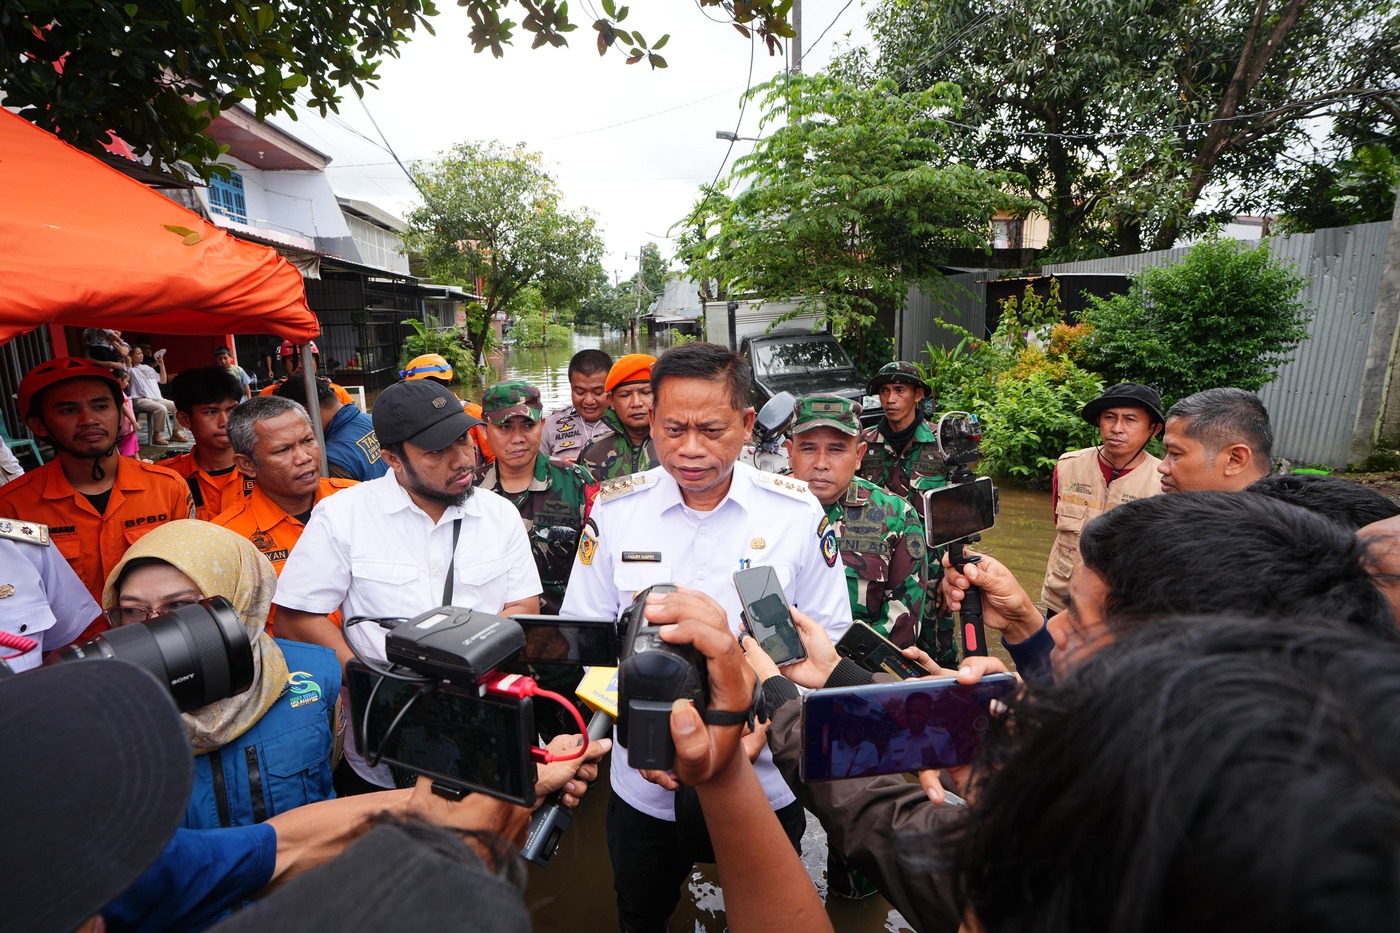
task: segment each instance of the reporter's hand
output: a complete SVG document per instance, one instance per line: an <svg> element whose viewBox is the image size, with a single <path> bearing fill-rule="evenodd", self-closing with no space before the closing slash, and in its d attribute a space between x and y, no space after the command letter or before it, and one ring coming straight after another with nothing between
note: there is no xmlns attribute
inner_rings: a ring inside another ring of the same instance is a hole
<svg viewBox="0 0 1400 933"><path fill-rule="evenodd" d="M966 800L970 792L971 765L959 765L945 769L926 769L918 772L919 783L931 801L936 804L946 803L945 784L951 784L954 791ZM988 674L1009 672L1006 666L999 658L987 656L973 656L965 658L957 671L942 668L914 657L909 652L918 648L904 650L906 656L930 667L935 673L930 676L943 677L955 676L958 682L964 684L975 684Z"/></svg>
<svg viewBox="0 0 1400 933"><path fill-rule="evenodd" d="M656 625L676 623L686 619L695 620L720 630L729 631L729 622L727 614L723 607L711 597L700 591L679 586L673 593L653 593L648 596L645 613L648 621Z"/></svg>
<svg viewBox="0 0 1400 933"><path fill-rule="evenodd" d="M1044 620L1031 598L1004 565L988 555L980 555L969 549L966 554L981 556L978 564L968 564L960 571L953 567L947 554L943 556L944 573L938 589L943 603L949 612L958 611L967 592L974 585L981 589L983 620L985 627L1000 632L1005 640L1015 643L1031 637L1043 626Z"/></svg>
<svg viewBox="0 0 1400 933"><path fill-rule="evenodd" d="M451 829L488 832L500 835L519 847L524 845L531 812L523 807L480 793L470 794L460 800L449 800L431 792L432 779L420 775L405 808L406 815Z"/></svg>
<svg viewBox="0 0 1400 933"><path fill-rule="evenodd" d="M792 617L807 655L806 659L786 665L779 669L750 635L741 636L740 641L744 656L761 681L779 673L800 686L816 689L824 686L840 659L826 629L801 610L790 607Z"/></svg>
<svg viewBox="0 0 1400 933"><path fill-rule="evenodd" d="M563 801L567 807L576 807L588 788L588 784L597 779L598 773L597 761L611 749L611 739L604 738L592 741L582 758L554 762L537 766L536 795L540 800L557 790L564 790ZM581 735L558 735L546 745L547 750L556 755L566 755L576 750L581 742Z"/></svg>

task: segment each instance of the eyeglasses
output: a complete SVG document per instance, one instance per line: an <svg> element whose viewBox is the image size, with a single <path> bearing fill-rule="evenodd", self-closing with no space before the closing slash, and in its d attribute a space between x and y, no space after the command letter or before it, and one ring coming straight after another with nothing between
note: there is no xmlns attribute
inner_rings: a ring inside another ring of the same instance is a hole
<svg viewBox="0 0 1400 933"><path fill-rule="evenodd" d="M196 604L203 597L172 600L159 606L152 608L133 606L119 606L106 609L104 614L111 624L115 626L143 623L154 617L165 615Z"/></svg>

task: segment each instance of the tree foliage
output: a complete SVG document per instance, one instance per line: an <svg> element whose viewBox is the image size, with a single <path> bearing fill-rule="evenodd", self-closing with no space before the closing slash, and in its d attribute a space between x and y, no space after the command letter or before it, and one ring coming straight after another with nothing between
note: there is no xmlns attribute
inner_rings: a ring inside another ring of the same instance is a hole
<svg viewBox="0 0 1400 933"><path fill-rule="evenodd" d="M570 211L563 207L555 180L543 167L541 156L518 145L510 147L494 142L460 143L434 160L413 166L414 177L427 202L409 212L405 245L419 254L436 282L480 283L484 301L481 315L474 315L469 323L473 345L481 353L495 313L512 310L525 288L537 289L546 308L568 307L588 294L600 274L603 245L593 217L587 210Z"/></svg>
<svg viewBox="0 0 1400 933"><path fill-rule="evenodd" d="M1028 209L1031 203L1006 193L1011 186L1025 187L1024 181L950 161L945 150L951 130L937 115L955 113L961 101L956 86L946 85L899 95L891 81L863 89L830 75L782 75L750 92L765 109L760 126L769 131L752 153L737 160L729 177L703 193L682 227L679 255L706 298L745 294L773 300L805 297L824 313L839 335L866 334L879 313L903 308L914 284L935 292L943 283L939 267L950 248L987 248L991 218L998 209Z"/></svg>
<svg viewBox="0 0 1400 933"><path fill-rule="evenodd" d="M1271 179L1291 173L1290 151L1306 142L1313 116L1359 114L1393 125L1400 121L1400 83L1397 73L1400 21L1395 0L1206 0L1085 0L1072 4L1035 0L1010 5L992 0L945 0L937 3L882 0L870 16L879 51L877 60L858 52L839 65L842 74L894 79L902 88L922 88L939 81L956 81L963 89L965 131L950 141L950 151L980 167L1018 172L1028 180L1027 197L1044 197L1051 224L1051 251L1062 258L1170 247L1181 234L1200 230L1211 217L1257 210Z"/></svg>
<svg viewBox="0 0 1400 933"><path fill-rule="evenodd" d="M100 152L116 135L159 167L177 170L184 164L208 179L222 148L204 132L221 109L246 100L260 119L279 112L295 118L295 93L304 88L304 103L324 115L338 109L344 89L360 95L378 79L378 64L385 56L396 56L418 27L432 33L431 18L439 14L434 0L338 0L329 3L261 0L129 0L120 4L93 0L8 0L0 5L0 95L24 117L86 151ZM566 35L577 29L565 0L456 0L473 23L469 36L475 51L502 56L520 29L533 36L531 48L566 46ZM653 69L668 65L659 52L669 41L668 33L649 43L638 29L623 25L630 8L605 0L592 24L600 56L618 50L630 65L645 61ZM794 32L786 20L792 0L757 0L721 7L721 0L698 0L703 6L717 8L746 38L754 33L772 49Z"/></svg>
<svg viewBox="0 0 1400 933"><path fill-rule="evenodd" d="M1193 247L1180 263L1148 268L1133 279L1128 293L1094 301L1079 317L1094 329L1086 344L1091 365L1111 382L1133 381L1157 387L1167 405L1204 388L1231 386L1256 391L1274 378L1278 369L1305 338L1312 309L1299 297L1307 282L1290 262L1274 258L1264 244L1252 249L1239 242L1211 237Z"/></svg>

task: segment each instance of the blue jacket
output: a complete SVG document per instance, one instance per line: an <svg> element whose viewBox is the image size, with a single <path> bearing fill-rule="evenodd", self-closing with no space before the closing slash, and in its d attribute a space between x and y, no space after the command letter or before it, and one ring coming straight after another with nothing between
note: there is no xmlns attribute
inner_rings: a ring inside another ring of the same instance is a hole
<svg viewBox="0 0 1400 933"><path fill-rule="evenodd" d="M388 473L388 465L381 459L380 449L371 418L354 405L344 405L324 427L327 460L345 472L348 478L363 481L375 479Z"/></svg>
<svg viewBox="0 0 1400 933"><path fill-rule="evenodd" d="M306 803L333 798L332 773L332 719L341 688L341 670L334 651L320 646L275 639L285 656L291 677L278 700L247 732L217 750L195 757L195 777L191 800L182 825L193 830L252 825Z"/></svg>

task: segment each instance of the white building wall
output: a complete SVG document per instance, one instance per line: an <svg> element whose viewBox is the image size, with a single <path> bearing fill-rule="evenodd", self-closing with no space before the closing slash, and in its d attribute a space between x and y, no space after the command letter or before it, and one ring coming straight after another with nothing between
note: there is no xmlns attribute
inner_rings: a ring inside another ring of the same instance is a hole
<svg viewBox="0 0 1400 933"><path fill-rule="evenodd" d="M405 274L409 273L409 263L403 248L402 238L397 234L350 214L343 214L348 228L359 249L362 261L366 264L378 268Z"/></svg>

